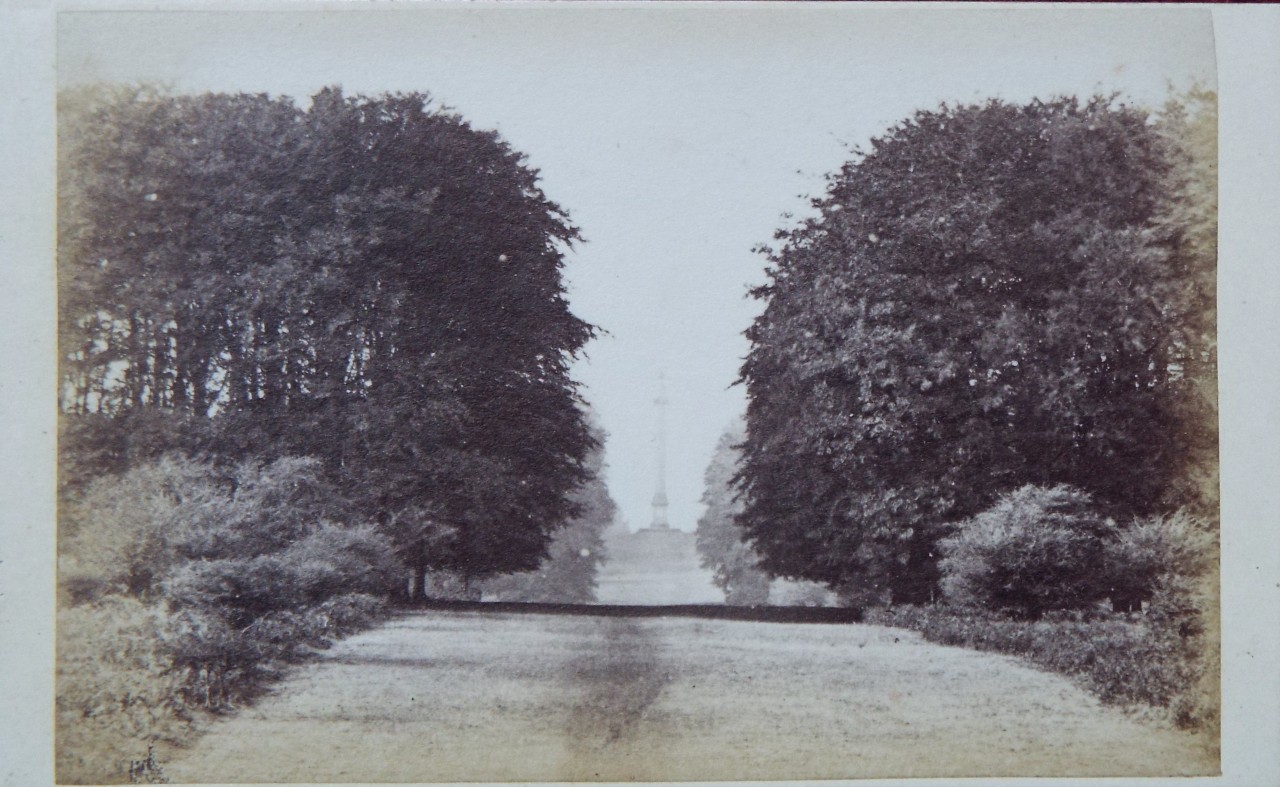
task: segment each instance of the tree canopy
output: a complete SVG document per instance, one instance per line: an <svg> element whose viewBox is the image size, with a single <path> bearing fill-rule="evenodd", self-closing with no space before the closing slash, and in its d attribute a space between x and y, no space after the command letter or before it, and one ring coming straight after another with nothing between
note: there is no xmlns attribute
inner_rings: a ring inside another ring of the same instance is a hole
<svg viewBox="0 0 1280 787"><path fill-rule="evenodd" d="M1189 458L1212 441L1202 407L1190 405L1192 388L1213 376L1205 319L1205 262L1207 251L1168 212L1177 165L1167 131L1148 112L1105 98L1062 98L1017 105L997 101L923 111L890 129L829 178L827 193L813 202L818 215L778 234L766 285L756 292L766 307L747 334L753 344L741 372L750 397L741 481L746 506L739 520L770 572L839 584L869 580L890 590L895 601L928 601L938 588L936 544L952 523L973 517L1004 494L1027 484L1078 486L1110 514L1146 514L1178 503ZM1202 258L1198 269L1186 262L1187 248Z"/></svg>
<svg viewBox="0 0 1280 787"><path fill-rule="evenodd" d="M353 506L393 535L410 565L436 565L478 575L536 567L554 531L575 512L569 493L584 481L583 459L592 443L567 366L594 331L568 308L561 276L565 250L580 236L562 209L543 195L535 171L493 131L480 131L420 93L351 98L332 88L319 92L305 109L289 98L239 94L174 96L146 89L104 88L62 95L59 272L65 455L64 478L70 485L174 450L228 461L313 456Z"/></svg>

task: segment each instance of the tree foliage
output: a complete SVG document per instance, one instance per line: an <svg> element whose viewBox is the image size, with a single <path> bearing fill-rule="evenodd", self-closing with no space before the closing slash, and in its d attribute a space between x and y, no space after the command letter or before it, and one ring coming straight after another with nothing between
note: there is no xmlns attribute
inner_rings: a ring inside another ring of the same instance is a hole
<svg viewBox="0 0 1280 787"><path fill-rule="evenodd" d="M1021 617L1037 619L1047 611L1087 608L1107 594L1104 547L1115 525L1097 514L1087 493L1065 486L1047 488L1028 485L1000 498L993 507L958 525L957 533L940 541L942 588L949 602L960 607L1009 612Z"/></svg>
<svg viewBox="0 0 1280 787"><path fill-rule="evenodd" d="M1168 138L1147 112L1104 98L1063 98L1017 106L999 101L922 111L890 129L830 178L827 194L813 202L818 215L778 234L779 247L769 252L769 282L757 291L766 308L747 333L753 345L741 372L750 398L742 475L745 509L739 519L769 571L839 585L852 582L887 588L896 601L927 601L935 595L938 577L936 546L946 524L974 517L1004 493L1024 486L1069 484L1087 491L1110 515L1147 514L1176 503L1188 459L1210 439L1191 403L1206 332L1204 270L1184 263L1183 254L1209 252L1168 210L1168 184L1175 171Z"/></svg>
<svg viewBox="0 0 1280 787"><path fill-rule="evenodd" d="M579 236L563 211L540 191L536 172L494 132L477 130L420 94L350 97L326 88L304 109L287 98L240 94L173 96L150 90L103 88L62 96L59 251L60 327L65 481L73 485L176 451L209 456L222 463L305 455L319 460L326 479L363 514L395 536L405 561L421 568L429 564L479 575L531 568L544 556L553 531L575 512L568 493L584 481L583 459L590 443L567 366L594 330L569 312L561 276L564 250Z"/></svg>
<svg viewBox="0 0 1280 787"><path fill-rule="evenodd" d="M713 571L713 582L724 592L726 604L752 606L768 603L772 579L758 567L758 556L745 541L744 533L736 523L736 517L741 514L743 506L733 485L740 457L739 446L745 438L744 423L737 419L720 438L705 472L702 502L706 507L696 526L696 545L702 567Z"/></svg>
<svg viewBox="0 0 1280 787"><path fill-rule="evenodd" d="M1155 227L1178 272L1184 334L1176 353L1177 370L1186 381L1186 395L1177 402L1181 407L1180 428L1187 433L1183 473L1173 499L1204 519L1215 520L1218 516L1217 320L1216 294L1218 206L1217 94L1197 88L1170 99L1156 128L1165 142L1170 165L1163 184L1163 196Z"/></svg>
<svg viewBox="0 0 1280 787"><path fill-rule="evenodd" d="M1158 599L1161 603L1155 611L1159 614L1186 617L1216 608L1218 533L1212 522L1181 509L1171 514L1139 518L1116 533L1115 538L1105 544L1106 576L1110 585L1113 602L1124 611L1140 610L1142 603Z"/></svg>
<svg viewBox="0 0 1280 787"><path fill-rule="evenodd" d="M547 558L535 570L495 577L483 582L483 595L494 600L548 603L591 603L596 600L597 572L607 559L604 534L616 522L617 506L610 494L603 475L605 467L604 454L605 432L592 412L588 411L587 416L595 446L588 454L585 466L588 478L570 495L578 513L553 535Z"/></svg>

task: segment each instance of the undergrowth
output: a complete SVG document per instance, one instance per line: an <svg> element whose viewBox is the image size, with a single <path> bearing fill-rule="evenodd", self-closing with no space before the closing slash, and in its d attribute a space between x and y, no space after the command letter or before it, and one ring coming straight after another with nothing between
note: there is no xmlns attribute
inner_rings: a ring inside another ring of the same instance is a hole
<svg viewBox="0 0 1280 787"><path fill-rule="evenodd" d="M1105 703L1136 709L1151 708L1181 728L1216 734L1219 725L1218 686L1219 658L1215 638L1206 636L1204 631L1169 625L1140 613L1125 615L1077 613L1033 621L1017 620L939 606L899 606L868 611L866 622L913 629L932 642L1015 655L1043 668L1069 676Z"/></svg>
<svg viewBox="0 0 1280 787"><path fill-rule="evenodd" d="M224 713L249 702L286 667L327 646L334 639L373 625L387 613L383 599L357 593L333 597L313 607L239 630L213 625L196 626L189 614L169 612L163 603L145 603L132 597L112 595L90 603L65 608L59 611L56 716L56 774L58 783L157 783L165 781L153 747L157 744L181 745L193 738L198 718Z"/></svg>

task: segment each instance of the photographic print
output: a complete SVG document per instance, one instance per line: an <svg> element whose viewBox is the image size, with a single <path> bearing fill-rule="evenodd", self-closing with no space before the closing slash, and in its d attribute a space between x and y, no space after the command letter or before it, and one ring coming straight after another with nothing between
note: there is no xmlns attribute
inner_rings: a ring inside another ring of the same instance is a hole
<svg viewBox="0 0 1280 787"><path fill-rule="evenodd" d="M55 769L58 783L721 781L924 777L1201 776L1219 773L1218 106L1213 16L1204 8L625 3L445 3L382 8L301 4L246 8L65 8L57 14L58 562Z"/></svg>

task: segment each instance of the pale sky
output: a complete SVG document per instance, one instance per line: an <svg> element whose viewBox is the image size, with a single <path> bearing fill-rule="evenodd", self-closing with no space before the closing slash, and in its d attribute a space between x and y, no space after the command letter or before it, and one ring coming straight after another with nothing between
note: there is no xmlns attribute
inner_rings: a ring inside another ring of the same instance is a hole
<svg viewBox="0 0 1280 787"><path fill-rule="evenodd" d="M654 399L659 371L665 372L668 400L668 490L672 525L691 531L701 510L702 474L720 432L745 405L744 390L732 384L748 344L741 334L760 307L744 295L763 279L764 259L751 250L807 209L805 196L823 192L823 176L848 159L848 145L863 143L918 108L997 97L1018 101L1064 93L1119 92L1139 103L1158 107L1170 86L1216 85L1210 12L1168 7L981 8L821 5L574 5L445 5L375 9L292 5L276 12L75 13L60 16L58 78L63 85L102 81L162 83L176 92L250 91L305 97L330 84L354 93L425 90L481 128L495 128L541 172L544 191L566 208L587 239L568 259L573 311L610 332L590 345L574 371L608 431L609 486L631 528L647 525L656 464Z"/></svg>

